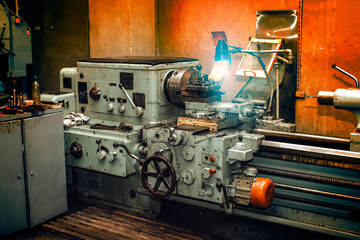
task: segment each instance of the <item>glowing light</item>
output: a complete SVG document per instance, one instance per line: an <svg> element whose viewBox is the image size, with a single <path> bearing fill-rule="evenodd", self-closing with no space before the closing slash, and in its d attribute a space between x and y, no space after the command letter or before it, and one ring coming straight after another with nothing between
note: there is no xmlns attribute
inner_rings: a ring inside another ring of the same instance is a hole
<svg viewBox="0 0 360 240"><path fill-rule="evenodd" d="M215 61L220 61L224 60L231 61L230 52L229 54L228 46L225 40L219 40L216 46L215 59Z"/></svg>
<svg viewBox="0 0 360 240"><path fill-rule="evenodd" d="M219 82L223 80L229 71L230 65L229 61L225 60L221 61L215 61L213 67L209 76L209 79L211 79L216 82Z"/></svg>

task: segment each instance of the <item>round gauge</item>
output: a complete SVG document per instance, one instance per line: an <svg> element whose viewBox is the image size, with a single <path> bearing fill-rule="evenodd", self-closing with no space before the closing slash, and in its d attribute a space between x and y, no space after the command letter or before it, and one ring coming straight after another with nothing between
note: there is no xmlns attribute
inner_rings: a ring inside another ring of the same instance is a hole
<svg viewBox="0 0 360 240"><path fill-rule="evenodd" d="M182 181L186 184L190 185L191 184L195 181L195 174L193 170L189 169L185 169L182 173Z"/></svg>
<svg viewBox="0 0 360 240"><path fill-rule="evenodd" d="M181 151L182 156L185 160L190 161L194 159L195 155L195 149L194 151L193 147L189 146L184 146Z"/></svg>

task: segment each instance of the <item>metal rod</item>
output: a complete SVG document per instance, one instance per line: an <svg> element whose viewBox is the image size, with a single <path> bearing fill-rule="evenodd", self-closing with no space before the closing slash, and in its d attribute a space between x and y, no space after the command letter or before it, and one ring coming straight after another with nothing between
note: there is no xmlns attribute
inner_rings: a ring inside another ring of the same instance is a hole
<svg viewBox="0 0 360 240"><path fill-rule="evenodd" d="M279 169L265 167L252 165L248 165L249 167L253 167L257 169L259 173L285 177L288 177L302 180L306 180L320 183L337 185L339 186L343 186L355 188L360 189L360 182L342 179L323 176L311 174L292 171Z"/></svg>
<svg viewBox="0 0 360 240"><path fill-rule="evenodd" d="M287 53L291 55L292 54L292 50L290 49L281 49L277 50L263 50L259 51L253 50L241 50L241 53L254 53L261 54L278 53Z"/></svg>
<svg viewBox="0 0 360 240"><path fill-rule="evenodd" d="M264 135L269 136L281 137L285 138L307 140L311 141L315 141L327 143L331 143L348 145L350 142L350 140L346 138L340 138L324 136L307 134L299 133L293 133L277 131L264 129L254 129L253 132L255 133Z"/></svg>
<svg viewBox="0 0 360 240"><path fill-rule="evenodd" d="M278 120L280 118L279 113L280 104L279 99L280 99L279 88L279 64L277 60L274 64L275 70L276 87L276 119Z"/></svg>
<svg viewBox="0 0 360 240"><path fill-rule="evenodd" d="M270 141L266 140L262 140L260 144L260 148L262 151L277 152L288 154L292 154L297 155L323 159L332 160L339 162L348 163L359 164L360 158L360 152L346 151L321 147L316 147L305 145L294 144L281 142Z"/></svg>
<svg viewBox="0 0 360 240"><path fill-rule="evenodd" d="M19 11L18 13L19 8L18 4L18 0L15 0L16 14L16 16L19 16Z"/></svg>
<svg viewBox="0 0 360 240"><path fill-rule="evenodd" d="M292 55L292 51L291 49L287 49L269 50L259 50L261 51L253 50L244 50L238 47L230 45L227 45L230 47L234 49L236 54L236 52L247 53L253 53L262 54L279 53L289 53L287 54Z"/></svg>
<svg viewBox="0 0 360 240"><path fill-rule="evenodd" d="M333 64L332 67L339 71L343 73L354 80L356 84L356 88L359 88L359 83L356 77L350 74L337 66L335 65L337 64Z"/></svg>
<svg viewBox="0 0 360 240"><path fill-rule="evenodd" d="M347 211L351 211L355 214L359 214L359 209L355 207L340 205L332 203L318 201L316 200L308 199L292 196L280 194L275 193L276 198L279 198L293 201L306 203L311 204L312 204L329 208L339 209Z"/></svg>
<svg viewBox="0 0 360 240"><path fill-rule="evenodd" d="M321 195L329 197L333 197L347 200L351 200L353 201L360 202L360 198L358 197L353 196L349 195L345 195L336 193L329 192L318 190L300 187L288 185L283 184L275 183L275 187L291 190L293 190L301 192L317 194L317 195Z"/></svg>
<svg viewBox="0 0 360 240"><path fill-rule="evenodd" d="M277 55L276 58L288 64L289 64L289 61L288 60L284 58L279 55Z"/></svg>

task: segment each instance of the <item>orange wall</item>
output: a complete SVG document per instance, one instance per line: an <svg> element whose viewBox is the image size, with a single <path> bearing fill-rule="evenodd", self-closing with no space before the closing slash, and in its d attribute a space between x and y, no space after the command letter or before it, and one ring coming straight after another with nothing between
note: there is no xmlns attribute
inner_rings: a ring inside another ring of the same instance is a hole
<svg viewBox="0 0 360 240"><path fill-rule="evenodd" d="M155 9L154 0L89 0L89 20L90 56L95 58L102 57L131 56L153 56L155 53Z"/></svg>
<svg viewBox="0 0 360 240"><path fill-rule="evenodd" d="M357 16L360 10L360 1L350 0L323 0L319 1L311 0L304 0L303 10L302 57L301 79L300 90L311 96L317 95L319 90L326 90L333 91L339 88L347 88L355 86L354 81L331 67L332 64L336 64L343 69L355 76L360 77L359 67L360 59L360 23ZM332 136L345 137L349 138L349 133L354 131L357 121L353 114L345 110L336 110L331 106L318 106L316 99L308 98L304 99L298 99L296 105L296 122L298 131L308 133Z"/></svg>
<svg viewBox="0 0 360 240"><path fill-rule="evenodd" d="M146 55L181 56L198 58L203 67L204 72L209 73L214 61L215 47L212 41L211 32L223 30L227 33L228 42L232 45L246 47L249 37L254 37L256 33L256 10L299 10L299 0L249 0L245 1L233 0L222 1L214 0L89 0L90 36L90 57L111 57L123 55ZM356 16L360 11L360 1L350 0L303 0L302 57L300 90L309 95L316 95L319 90L334 90L338 88L346 88L354 85L352 80L330 67L334 63L356 76L360 76L358 66L360 55L360 22ZM343 137L348 137L349 133L354 131L356 120L352 114L344 110L335 110L330 106L318 106L316 99L306 98L296 100L296 116L297 132ZM241 57L239 54L232 57L231 75L224 84L222 90L226 92L225 100L231 100L242 86L235 79L233 75Z"/></svg>
<svg viewBox="0 0 360 240"><path fill-rule="evenodd" d="M215 0L158 0L156 8L157 14L158 42L159 54L165 56L181 56L198 58L203 67L204 73L210 73L214 62L215 48L212 38L211 31L225 31L227 35L228 43L235 46L246 48L250 37L256 37L256 11L261 10L296 10L298 7L298 0L271 0L267 1L259 0L246 1L232 0L223 1ZM242 55L238 54L232 56L232 64L229 78L225 79L221 89L226 93L222 100L228 101L235 96L242 86L240 83L235 81L234 74Z"/></svg>
<svg viewBox="0 0 360 240"><path fill-rule="evenodd" d="M222 1L210 0L206 1L196 0L157 0L157 12L158 42L160 55L198 57L206 73L210 71L214 60L214 46L210 36L210 31L223 30L227 33L229 43L236 46L246 47L249 36L255 36L256 28L256 10L294 10L299 9L300 1L276 1L272 0L266 1ZM303 20L301 76L300 90L311 96L317 95L319 90L334 90L338 88L346 88L354 85L353 81L331 68L333 62L355 75L359 76L358 71L360 40L360 22L356 16L360 9L360 1L348 0L344 1L336 0L303 0ZM355 130L356 119L353 114L345 110L336 110L331 106L318 106L316 99L308 98L304 99L297 99L296 108L296 116L297 132L342 137L349 137L349 133ZM224 84L222 88L226 93L224 100L230 100L242 86L231 75ZM231 73L234 73L241 56L237 55L232 57Z"/></svg>

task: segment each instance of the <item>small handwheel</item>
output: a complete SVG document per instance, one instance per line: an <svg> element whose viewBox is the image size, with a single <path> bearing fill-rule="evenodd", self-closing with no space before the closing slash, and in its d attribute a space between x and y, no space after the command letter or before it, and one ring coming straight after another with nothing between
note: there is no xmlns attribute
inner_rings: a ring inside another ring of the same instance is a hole
<svg viewBox="0 0 360 240"><path fill-rule="evenodd" d="M163 157L158 155L153 155L146 159L142 166L142 179L143 183L149 192L158 197L165 197L169 195L174 191L176 182L176 178L175 171L173 167L169 161Z"/></svg>

